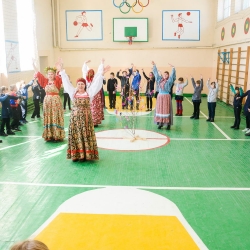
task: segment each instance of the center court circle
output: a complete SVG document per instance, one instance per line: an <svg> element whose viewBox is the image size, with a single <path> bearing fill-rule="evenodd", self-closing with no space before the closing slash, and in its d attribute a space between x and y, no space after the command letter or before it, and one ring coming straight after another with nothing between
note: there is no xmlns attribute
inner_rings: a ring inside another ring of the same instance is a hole
<svg viewBox="0 0 250 250"><path fill-rule="evenodd" d="M111 150L126 151L134 151L149 150L154 149L165 146L170 142L170 138L167 136L156 132L145 130L135 130L135 138L133 141L133 137L132 132L124 129L116 129L114 130L107 130L96 133L97 144L99 148Z"/></svg>

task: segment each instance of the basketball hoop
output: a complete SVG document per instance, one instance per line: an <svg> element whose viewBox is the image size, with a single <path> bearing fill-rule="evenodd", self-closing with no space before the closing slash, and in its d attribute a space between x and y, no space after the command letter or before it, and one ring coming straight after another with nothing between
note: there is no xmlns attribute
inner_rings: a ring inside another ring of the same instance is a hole
<svg viewBox="0 0 250 250"><path fill-rule="evenodd" d="M134 37L130 36L128 38L127 36L128 42L129 43L127 44L132 45L132 40L133 42Z"/></svg>

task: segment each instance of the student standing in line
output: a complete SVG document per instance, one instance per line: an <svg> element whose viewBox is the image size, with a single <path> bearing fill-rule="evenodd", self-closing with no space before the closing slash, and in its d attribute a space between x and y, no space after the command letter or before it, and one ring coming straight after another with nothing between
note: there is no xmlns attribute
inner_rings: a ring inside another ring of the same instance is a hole
<svg viewBox="0 0 250 250"><path fill-rule="evenodd" d="M15 134L11 129L10 122L11 114L10 99L12 100L16 100L19 98L16 96L12 96L7 93L7 89L4 85L0 88L1 92L0 97L0 102L2 103L2 107L1 112L2 121L0 129L0 136L2 136L15 135ZM5 131L5 125L6 127L6 134Z"/></svg>
<svg viewBox="0 0 250 250"><path fill-rule="evenodd" d="M109 105L110 109L114 108L115 110L116 104L116 94L117 84L117 80L118 79L114 78L114 74L112 71L110 74L110 79L108 79L107 86L107 90L109 97Z"/></svg>
<svg viewBox="0 0 250 250"><path fill-rule="evenodd" d="M139 110L139 102L140 88L141 76L138 69L137 70L132 62L132 66L129 70L129 78L132 74L133 78L131 86L131 88L133 95L135 98L136 99L132 101L131 106L131 110L133 109L134 101L136 102L136 110Z"/></svg>
<svg viewBox="0 0 250 250"><path fill-rule="evenodd" d="M232 128L236 130L238 130L240 126L241 118L242 102L242 98L237 99L239 98L237 97L241 97L243 94L243 89L238 87L235 87L235 89L231 83L230 85L230 89L233 93L234 95L233 105L234 109L234 114L235 118L234 125L233 125L229 128Z"/></svg>
<svg viewBox="0 0 250 250"><path fill-rule="evenodd" d="M35 76L34 81L32 86L33 98L34 110L32 115L31 118L31 119L35 119L35 117L40 118L40 98L41 100L40 92L40 88L41 88L38 82L37 83L37 79Z"/></svg>
<svg viewBox="0 0 250 250"><path fill-rule="evenodd" d="M189 118L194 119L199 119L200 109L201 97L201 93L203 89L203 78L201 75L201 79L196 81L194 79L191 75L191 79L194 90L194 95L193 93L192 99L194 110L192 116Z"/></svg>
<svg viewBox="0 0 250 250"><path fill-rule="evenodd" d="M208 107L208 113L209 111L208 119L206 121L214 122L215 113L216 105L218 90L218 83L216 78L215 82L211 82L211 84L210 85L210 80L209 78L207 82L207 86L209 90L209 92L207 97Z"/></svg>
<svg viewBox="0 0 250 250"><path fill-rule="evenodd" d="M143 69L142 70L143 74L147 81L146 90L145 94L146 94L147 110L145 111L152 111L152 99L154 95L154 90L155 78L153 72L150 72L149 74L149 78L145 73Z"/></svg>
<svg viewBox="0 0 250 250"><path fill-rule="evenodd" d="M71 103L69 95L65 90L64 88L64 105L63 103L64 107L64 111L66 111L66 105L68 101L68 107L70 111L71 109ZM68 76L68 77L70 81L70 76Z"/></svg>
<svg viewBox="0 0 250 250"><path fill-rule="evenodd" d="M19 84L21 85L18 87L20 95L22 96L22 99L20 103L21 111L21 117L20 122L24 124L28 122L26 119L27 113L28 96L28 90L31 85L32 87L33 81L32 79L27 85L24 80L21 80Z"/></svg>
<svg viewBox="0 0 250 250"><path fill-rule="evenodd" d="M175 98L176 102L177 111L175 115L178 116L182 116L183 110L182 101L183 103L183 90L188 84L188 80L187 78L185 84L184 81L183 77L180 77L178 80L178 81L179 82L174 84L176 88L175 94Z"/></svg>
<svg viewBox="0 0 250 250"><path fill-rule="evenodd" d="M247 96L247 99L244 106L243 110L244 114L246 117L246 127L243 131L243 133L244 131L246 136L250 136L250 90L247 91L240 97L237 98L243 98Z"/></svg>
<svg viewBox="0 0 250 250"><path fill-rule="evenodd" d="M127 110L128 108L128 101L130 85L129 81L129 77L126 70L123 71L121 69L120 71L118 71L116 76L120 79L121 83L121 87L122 103L122 109L126 108ZM122 71L122 77L121 75L120 77L120 72Z"/></svg>

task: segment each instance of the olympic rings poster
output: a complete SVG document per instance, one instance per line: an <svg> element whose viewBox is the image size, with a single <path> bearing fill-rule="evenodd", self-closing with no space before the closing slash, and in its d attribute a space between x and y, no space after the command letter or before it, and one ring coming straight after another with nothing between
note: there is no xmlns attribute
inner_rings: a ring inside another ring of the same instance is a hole
<svg viewBox="0 0 250 250"><path fill-rule="evenodd" d="M187 41L200 41L200 11L198 10L163 10L162 13L162 40L166 40Z"/></svg>
<svg viewBox="0 0 250 250"><path fill-rule="evenodd" d="M102 15L102 11L100 10L66 10L66 37L67 41L86 41L103 40L103 30Z"/></svg>

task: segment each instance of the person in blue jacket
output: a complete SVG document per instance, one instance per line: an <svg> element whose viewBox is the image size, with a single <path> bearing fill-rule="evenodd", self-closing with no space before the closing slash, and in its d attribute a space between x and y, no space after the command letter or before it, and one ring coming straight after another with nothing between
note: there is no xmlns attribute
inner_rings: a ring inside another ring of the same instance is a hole
<svg viewBox="0 0 250 250"><path fill-rule="evenodd" d="M138 69L135 68L133 64L131 64L132 66L133 67L129 69L129 78L132 74L133 78L131 86L131 89L136 100L136 109L139 110L139 93L140 88L141 76ZM131 104L131 109L133 109L133 107Z"/></svg>
<svg viewBox="0 0 250 250"><path fill-rule="evenodd" d="M15 135L15 134L11 129L10 123L11 113L10 100L16 100L19 98L16 96L11 96L7 93L7 89L4 85L0 88L1 92L0 97L0 101L2 104L2 112L1 110L2 121L0 129L0 136L2 136ZM5 125L6 127L6 132L8 133L5 133Z"/></svg>

